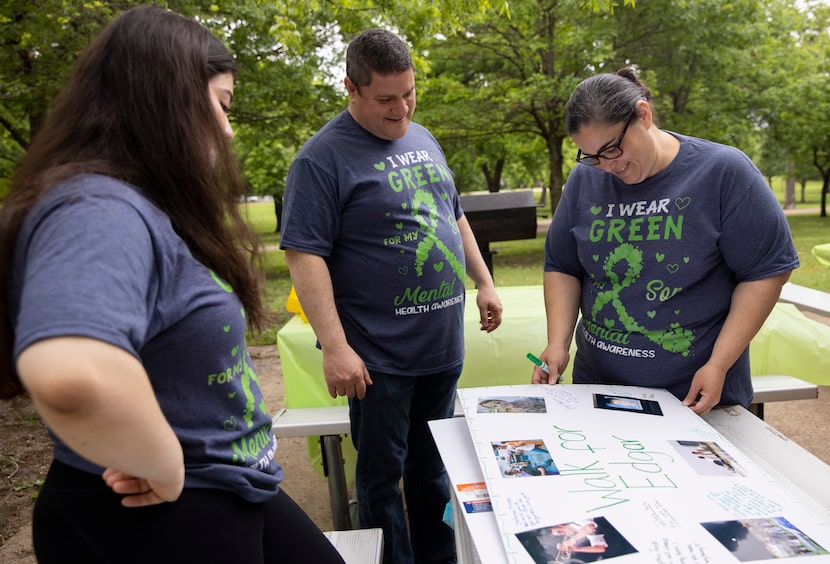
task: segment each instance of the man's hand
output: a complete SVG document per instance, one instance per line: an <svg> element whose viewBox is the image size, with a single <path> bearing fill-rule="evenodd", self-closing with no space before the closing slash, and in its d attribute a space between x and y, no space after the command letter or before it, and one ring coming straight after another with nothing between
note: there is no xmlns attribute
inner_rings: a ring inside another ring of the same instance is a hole
<svg viewBox="0 0 830 564"><path fill-rule="evenodd" d="M491 332L498 328L502 321L503 306L494 288L488 288L484 289L479 289L476 298L477 305L480 313L480 325L482 331Z"/></svg>
<svg viewBox="0 0 830 564"><path fill-rule="evenodd" d="M323 349L323 369L329 393L332 398L340 396L361 399L365 397L367 386L372 385L372 380L360 356L348 345L331 348Z"/></svg>

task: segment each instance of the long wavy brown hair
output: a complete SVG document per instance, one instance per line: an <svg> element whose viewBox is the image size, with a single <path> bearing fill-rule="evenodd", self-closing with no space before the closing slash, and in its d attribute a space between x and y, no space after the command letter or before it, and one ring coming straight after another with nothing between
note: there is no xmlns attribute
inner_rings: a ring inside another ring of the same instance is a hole
<svg viewBox="0 0 830 564"><path fill-rule="evenodd" d="M145 6L127 10L108 25L83 52L60 94L55 99L45 124L35 135L0 210L0 397L10 398L23 391L11 359L14 330L8 303L11 266L17 234L29 210L50 188L72 176L88 172L106 175L131 183L166 214L194 256L232 286L245 307L250 330L259 330L267 317L262 301L262 277L258 268L261 246L258 238L243 219L238 206L245 187L236 161L211 108L208 82L214 75L230 72L236 77L237 67L233 57L221 41L198 22L165 9Z"/></svg>

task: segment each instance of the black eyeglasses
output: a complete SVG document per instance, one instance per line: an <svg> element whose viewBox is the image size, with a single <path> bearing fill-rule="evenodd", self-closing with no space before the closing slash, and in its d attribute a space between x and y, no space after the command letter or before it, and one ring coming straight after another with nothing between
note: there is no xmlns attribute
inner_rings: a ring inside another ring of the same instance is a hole
<svg viewBox="0 0 830 564"><path fill-rule="evenodd" d="M604 159L608 160L620 157L623 153L621 146L623 140L629 126L636 115L636 110L628 118L617 142L607 147L597 154L591 155L583 154L580 148L577 153L576 161L590 166L596 166L600 164L600 159Z"/></svg>

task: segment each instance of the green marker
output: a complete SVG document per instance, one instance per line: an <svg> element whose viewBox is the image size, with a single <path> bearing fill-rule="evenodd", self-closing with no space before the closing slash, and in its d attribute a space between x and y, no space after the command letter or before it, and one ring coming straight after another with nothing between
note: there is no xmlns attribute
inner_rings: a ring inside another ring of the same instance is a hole
<svg viewBox="0 0 830 564"><path fill-rule="evenodd" d="M531 353L527 353L527 358L532 362L538 366L544 371L549 374L550 372L549 366L543 361Z"/></svg>
<svg viewBox="0 0 830 564"><path fill-rule="evenodd" d="M527 358L536 365L542 369L546 373L550 374L550 368L548 364L537 357L531 353L527 353ZM556 382L554 383L559 383L561 380L561 376L557 374Z"/></svg>

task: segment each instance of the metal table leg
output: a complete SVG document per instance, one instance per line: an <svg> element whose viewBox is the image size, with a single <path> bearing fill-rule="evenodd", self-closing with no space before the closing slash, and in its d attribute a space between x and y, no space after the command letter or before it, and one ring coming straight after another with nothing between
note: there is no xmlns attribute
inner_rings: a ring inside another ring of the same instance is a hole
<svg viewBox="0 0 830 564"><path fill-rule="evenodd" d="M323 467L328 483L333 524L335 530L349 530L353 529L349 508L349 500L341 445L342 437L338 435L328 435L320 437L323 459L322 458Z"/></svg>

